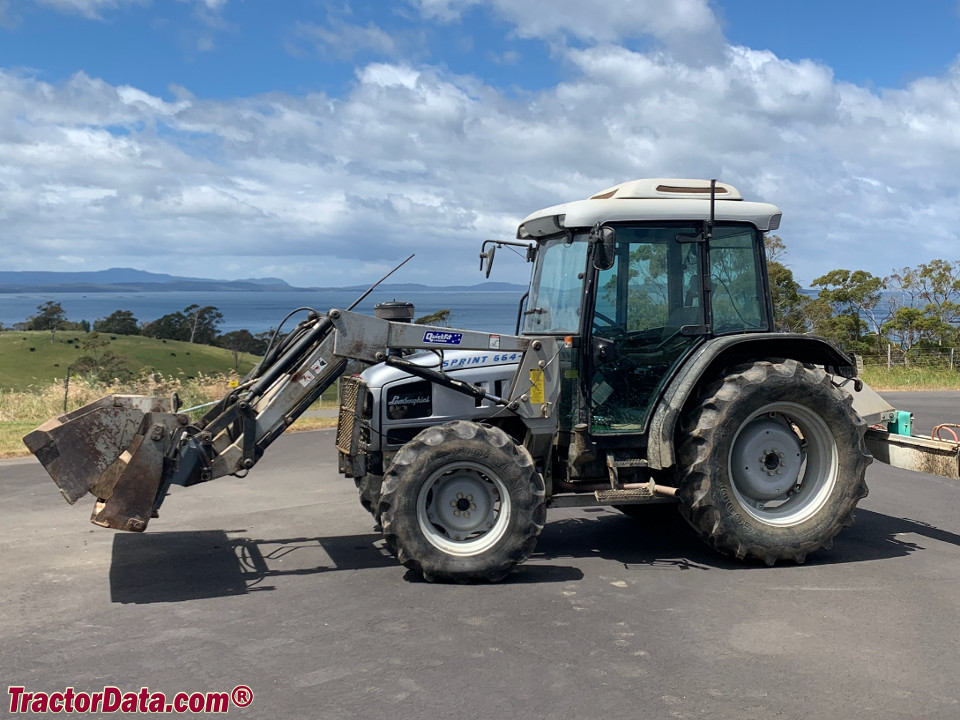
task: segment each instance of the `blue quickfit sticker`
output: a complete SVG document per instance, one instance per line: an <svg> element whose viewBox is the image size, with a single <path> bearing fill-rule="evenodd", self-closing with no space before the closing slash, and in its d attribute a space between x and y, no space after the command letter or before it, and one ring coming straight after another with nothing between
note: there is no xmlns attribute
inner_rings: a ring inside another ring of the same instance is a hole
<svg viewBox="0 0 960 720"><path fill-rule="evenodd" d="M463 333L445 332L428 331L424 333L423 343L454 345L460 345L462 341Z"/></svg>

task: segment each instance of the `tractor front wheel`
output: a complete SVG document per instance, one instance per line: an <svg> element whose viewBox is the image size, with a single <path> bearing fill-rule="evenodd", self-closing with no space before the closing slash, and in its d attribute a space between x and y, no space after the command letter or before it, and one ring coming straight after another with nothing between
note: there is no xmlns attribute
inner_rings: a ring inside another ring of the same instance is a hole
<svg viewBox="0 0 960 720"><path fill-rule="evenodd" d="M419 573L427 580L453 582L498 581L532 553L545 521L545 487L529 453L498 428L482 426L468 421L456 421L425 429L399 451L383 479L379 508L385 539L403 565Z"/></svg>

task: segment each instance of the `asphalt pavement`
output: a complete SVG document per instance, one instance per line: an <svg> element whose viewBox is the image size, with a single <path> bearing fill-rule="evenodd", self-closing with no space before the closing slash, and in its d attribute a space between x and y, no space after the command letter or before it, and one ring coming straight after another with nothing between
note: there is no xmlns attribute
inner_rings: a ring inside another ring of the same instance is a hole
<svg viewBox="0 0 960 720"><path fill-rule="evenodd" d="M842 533L831 550L815 553L805 565L761 566L736 563L703 546L671 508L647 525L606 509L552 511L534 556L499 585L453 586L425 584L394 562L358 501L352 481L337 475L332 430L284 435L245 479L226 478L189 489L177 488L144 535L116 533L89 525L90 502L68 507L35 459L0 462L0 608L0 683L34 692L93 692L116 686L123 692L226 692L245 684L254 694L247 708L231 707L229 716L265 718L706 718L955 719L960 716L960 651L956 617L960 606L960 488L956 482L873 464L868 471L870 495L861 503L856 525ZM896 405L917 412L917 427L929 429L937 420L960 420L960 393L889 394ZM0 710L7 717L9 693Z"/></svg>

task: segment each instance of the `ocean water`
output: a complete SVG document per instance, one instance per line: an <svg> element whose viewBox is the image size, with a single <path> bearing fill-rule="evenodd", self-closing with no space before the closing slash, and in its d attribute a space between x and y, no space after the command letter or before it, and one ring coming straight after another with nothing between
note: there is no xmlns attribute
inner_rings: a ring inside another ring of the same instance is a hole
<svg viewBox="0 0 960 720"><path fill-rule="evenodd" d="M217 307L224 316L224 322L218 326L221 333L245 328L254 334L275 328L287 313L299 307L309 307L323 313L333 308L346 309L360 296L358 291L339 291L297 292L155 292L101 293L0 293L0 321L6 329L38 312L37 307L48 301L60 302L69 321L88 320L91 324L117 310L130 310L140 323L152 321L166 314L182 310L192 304ZM375 291L354 310L371 316L376 303L395 300L410 302L415 305L415 317L421 317L443 309L451 310L449 324L453 327L509 334L514 332L521 292L433 291L402 292ZM283 328L289 329L306 314L300 313L287 321Z"/></svg>

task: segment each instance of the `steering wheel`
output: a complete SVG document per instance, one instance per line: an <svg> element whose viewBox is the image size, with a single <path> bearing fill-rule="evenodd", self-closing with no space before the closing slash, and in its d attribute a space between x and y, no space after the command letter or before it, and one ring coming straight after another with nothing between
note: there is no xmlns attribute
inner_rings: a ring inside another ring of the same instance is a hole
<svg viewBox="0 0 960 720"><path fill-rule="evenodd" d="M596 320L601 320L608 326L612 327L616 327L617 325L616 321L601 313L594 311L594 326L597 328L598 324Z"/></svg>
<svg viewBox="0 0 960 720"><path fill-rule="evenodd" d="M624 329L617 324L616 321L601 313L595 311L592 322L592 326L595 333L601 337L617 341L626 335Z"/></svg>

